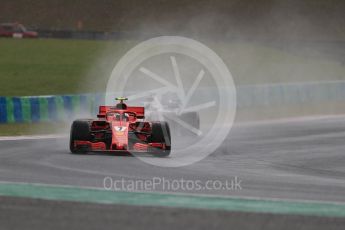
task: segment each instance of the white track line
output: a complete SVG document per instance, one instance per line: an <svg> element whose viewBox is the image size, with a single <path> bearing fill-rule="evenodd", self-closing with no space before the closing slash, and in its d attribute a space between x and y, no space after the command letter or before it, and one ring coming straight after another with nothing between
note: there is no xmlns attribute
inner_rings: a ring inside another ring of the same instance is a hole
<svg viewBox="0 0 345 230"><path fill-rule="evenodd" d="M45 139L49 139L64 138L69 136L67 135L59 134L61 135L53 134L49 134L47 135L32 135L14 136L0 136L0 141L4 141L19 140L28 140Z"/></svg>

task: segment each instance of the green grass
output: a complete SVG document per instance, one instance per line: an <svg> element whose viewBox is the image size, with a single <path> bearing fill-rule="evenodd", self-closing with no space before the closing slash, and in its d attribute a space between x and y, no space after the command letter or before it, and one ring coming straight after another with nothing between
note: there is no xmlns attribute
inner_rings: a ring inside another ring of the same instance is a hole
<svg viewBox="0 0 345 230"><path fill-rule="evenodd" d="M0 136L9 136L28 135L34 135L55 134L68 134L69 128L69 124L68 124L61 122L55 122L49 123L44 122L40 123L24 123L12 124L14 123L8 124L0 124Z"/></svg>
<svg viewBox="0 0 345 230"><path fill-rule="evenodd" d="M211 44L211 46L223 59L228 66L232 74L236 84L256 84L279 83L301 82L320 81L330 81L345 80L345 64L337 54L331 55L322 53L321 49L310 51L306 50L301 45L297 45L289 50L283 50L266 44L252 43L240 41L238 42L232 42L228 44L223 43Z"/></svg>
<svg viewBox="0 0 345 230"><path fill-rule="evenodd" d="M117 61L131 48L139 42L123 40L115 41L58 40L54 39L38 39L32 40L22 39L0 39L0 96L67 94L93 92L103 92L111 72ZM255 84L312 81L345 80L345 65L336 58L330 58L319 53L313 55L296 52L285 51L263 44L244 42L223 42L219 43L206 41L206 45L213 49L224 61L228 65L236 84Z"/></svg>
<svg viewBox="0 0 345 230"><path fill-rule="evenodd" d="M84 92L83 85L101 79L102 82L95 84L98 88L91 88L87 91L101 91L101 88L106 82L104 78L99 78L99 75L103 75L108 73L114 63L124 52L129 43L124 41L117 42L66 40L42 39L35 40L5 39L0 39L0 77L1 81L0 88L0 95L7 96L32 95L68 94L82 92ZM109 54L106 52L111 52L114 54L113 59L108 62L99 62L98 57ZM92 74L94 79L89 75Z"/></svg>

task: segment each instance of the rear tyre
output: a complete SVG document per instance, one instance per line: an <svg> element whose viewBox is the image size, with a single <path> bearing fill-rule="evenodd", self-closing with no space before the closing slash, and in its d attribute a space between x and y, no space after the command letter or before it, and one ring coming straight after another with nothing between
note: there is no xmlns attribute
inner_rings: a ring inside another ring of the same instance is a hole
<svg viewBox="0 0 345 230"><path fill-rule="evenodd" d="M199 114L196 112L186 112L188 113L183 113L180 115L180 119L182 120L193 127L194 128L199 129L200 127L200 121Z"/></svg>
<svg viewBox="0 0 345 230"><path fill-rule="evenodd" d="M71 153L85 153L89 150L87 149L79 148L75 148L74 145L74 141L78 140L83 141L91 141L91 136L90 123L92 123L88 120L75 120L72 124L70 134L70 149Z"/></svg>
<svg viewBox="0 0 345 230"><path fill-rule="evenodd" d="M196 129L200 129L200 118L198 113L196 112L187 112L179 115L172 113L171 112L171 116L173 116L178 119L184 122L192 127ZM182 126L182 125L175 121L168 122L172 125L172 133L174 137L180 137L178 136L188 135L195 134L188 129Z"/></svg>
<svg viewBox="0 0 345 230"><path fill-rule="evenodd" d="M151 126L152 132L150 139L150 142L155 143L162 143L166 145L165 149L161 149L155 148L153 151L153 155L159 157L164 157L169 156L171 149L171 137L169 125L168 123L163 121L163 122L152 123L152 128Z"/></svg>

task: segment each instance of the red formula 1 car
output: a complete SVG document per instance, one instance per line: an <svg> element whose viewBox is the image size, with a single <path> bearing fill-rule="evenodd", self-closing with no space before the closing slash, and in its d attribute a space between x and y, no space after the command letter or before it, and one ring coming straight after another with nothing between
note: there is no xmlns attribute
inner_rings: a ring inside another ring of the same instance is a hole
<svg viewBox="0 0 345 230"><path fill-rule="evenodd" d="M98 119L91 119L75 120L71 126L70 139L70 151L73 153L84 153L92 151L118 151L136 153L146 152L160 157L169 155L171 148L171 137L168 123L163 121L155 122L144 121L145 116L144 111L144 107L134 107L128 106L123 102L128 98L115 98L120 102L114 106L100 106L99 109Z"/></svg>

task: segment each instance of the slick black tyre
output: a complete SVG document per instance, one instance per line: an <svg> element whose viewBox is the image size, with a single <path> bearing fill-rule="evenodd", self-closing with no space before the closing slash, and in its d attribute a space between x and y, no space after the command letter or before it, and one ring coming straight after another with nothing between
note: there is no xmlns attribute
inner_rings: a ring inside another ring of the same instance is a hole
<svg viewBox="0 0 345 230"><path fill-rule="evenodd" d="M170 128L168 123L163 121L164 122L158 122L152 123L152 133L150 138L150 142L157 143L164 143L166 147L165 150L159 149L154 149L153 154L154 156L159 157L165 157L169 156L171 149L171 139Z"/></svg>
<svg viewBox="0 0 345 230"><path fill-rule="evenodd" d="M72 123L71 127L70 136L70 149L71 153L86 153L87 151L87 149L77 148L74 147L74 142L75 140L86 141L90 141L91 139L90 121L88 120L76 120Z"/></svg>
<svg viewBox="0 0 345 230"><path fill-rule="evenodd" d="M186 112L188 113L183 113L180 115L180 119L182 120L193 127L194 128L199 129L200 127L200 121L199 114L196 112Z"/></svg>
<svg viewBox="0 0 345 230"><path fill-rule="evenodd" d="M175 114L171 114L171 116L176 116L174 117L182 121L192 127L196 129L200 129L200 118L198 113L196 112L187 112L179 115ZM171 122L172 128L172 133L173 137L177 137L185 135L191 136L189 135L194 134L191 130L185 127L184 127L179 123L175 121L173 121Z"/></svg>

